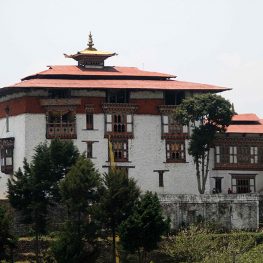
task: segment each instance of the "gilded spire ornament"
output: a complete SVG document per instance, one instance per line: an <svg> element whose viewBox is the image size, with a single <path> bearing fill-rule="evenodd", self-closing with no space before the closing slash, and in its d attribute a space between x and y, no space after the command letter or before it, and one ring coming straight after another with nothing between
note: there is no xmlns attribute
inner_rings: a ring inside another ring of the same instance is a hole
<svg viewBox="0 0 263 263"><path fill-rule="evenodd" d="M97 49L93 47L94 45L92 36L91 31L89 35L88 50L96 51Z"/></svg>
<svg viewBox="0 0 263 263"><path fill-rule="evenodd" d="M104 61L108 58L117 55L116 53L104 51L99 51L94 47L93 38L91 32L89 34L89 40L87 44L87 48L83 50L79 51L75 54L71 55L64 54L66 58L72 58L77 61L78 61L78 66L80 66L86 68L103 68L104 66Z"/></svg>

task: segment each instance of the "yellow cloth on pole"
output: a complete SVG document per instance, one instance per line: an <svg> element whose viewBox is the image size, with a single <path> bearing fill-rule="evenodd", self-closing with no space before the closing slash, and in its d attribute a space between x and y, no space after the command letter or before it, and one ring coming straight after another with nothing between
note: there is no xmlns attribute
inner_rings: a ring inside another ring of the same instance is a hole
<svg viewBox="0 0 263 263"><path fill-rule="evenodd" d="M110 168L113 170L115 170L116 164L114 159L114 155L113 148L110 136L109 135L108 144L109 150L109 154Z"/></svg>

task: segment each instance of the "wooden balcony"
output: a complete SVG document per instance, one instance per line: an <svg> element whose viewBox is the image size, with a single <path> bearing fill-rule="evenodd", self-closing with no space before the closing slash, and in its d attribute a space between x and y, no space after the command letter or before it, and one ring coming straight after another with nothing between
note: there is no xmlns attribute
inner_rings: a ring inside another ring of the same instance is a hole
<svg viewBox="0 0 263 263"><path fill-rule="evenodd" d="M46 138L49 139L59 138L64 139L75 139L77 138L76 127L76 122L61 122L59 123L47 123L46 130Z"/></svg>

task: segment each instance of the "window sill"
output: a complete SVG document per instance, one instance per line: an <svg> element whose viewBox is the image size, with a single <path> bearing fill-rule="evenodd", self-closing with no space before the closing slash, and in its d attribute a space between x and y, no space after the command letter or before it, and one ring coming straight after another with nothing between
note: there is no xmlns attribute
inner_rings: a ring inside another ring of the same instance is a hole
<svg viewBox="0 0 263 263"><path fill-rule="evenodd" d="M98 131L100 129L81 129L84 131Z"/></svg>
<svg viewBox="0 0 263 263"><path fill-rule="evenodd" d="M176 163L188 163L190 162L182 161L167 161L162 163L166 163L171 164Z"/></svg>
<svg viewBox="0 0 263 263"><path fill-rule="evenodd" d="M125 160L119 161L121 160L115 160L114 163L133 163L131 161ZM106 161L106 163L110 163L110 161Z"/></svg>

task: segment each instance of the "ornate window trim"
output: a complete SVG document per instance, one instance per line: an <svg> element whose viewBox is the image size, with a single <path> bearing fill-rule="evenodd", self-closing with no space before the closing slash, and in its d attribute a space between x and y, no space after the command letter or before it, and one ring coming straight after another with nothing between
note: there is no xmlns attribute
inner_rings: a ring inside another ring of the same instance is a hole
<svg viewBox="0 0 263 263"><path fill-rule="evenodd" d="M263 137L222 137L218 138L214 141L215 153L215 170L263 170Z"/></svg>
<svg viewBox="0 0 263 263"><path fill-rule="evenodd" d="M1 163L1 172L7 174L11 174L13 173L13 169L14 157L13 159L14 144L15 138L13 137L9 137L11 138L4 138L0 139L0 145Z"/></svg>
<svg viewBox="0 0 263 263"><path fill-rule="evenodd" d="M129 160L129 152L128 143L128 139L111 139L112 149L114 156L114 161L117 162L128 162ZM110 156L110 153L108 153L108 156Z"/></svg>
<svg viewBox="0 0 263 263"><path fill-rule="evenodd" d="M71 105L67 106L63 105L50 105L45 107L46 109L46 138L49 139L59 138L64 139L77 139L76 122L76 106ZM63 116L67 113L71 113L73 116L73 120L69 121L63 121ZM51 114L56 112L59 113L59 120L56 121L58 122L50 121L50 119L52 116Z"/></svg>
<svg viewBox="0 0 263 263"><path fill-rule="evenodd" d="M105 138L109 137L110 136L114 138L132 138L134 137L133 132L133 126L134 119L133 121L133 116L136 111L138 107L134 104L111 103L110 103L104 103L102 106L103 110L105 114Z"/></svg>
<svg viewBox="0 0 263 263"><path fill-rule="evenodd" d="M185 141L173 140L166 140L166 162L169 163L184 163L186 162L185 149Z"/></svg>
<svg viewBox="0 0 263 263"><path fill-rule="evenodd" d="M171 139L184 140L189 138L188 126L182 126L184 125L177 124L173 117L173 115L176 109L176 106L172 105L161 105L158 107L161 115L161 119L162 139Z"/></svg>
<svg viewBox="0 0 263 263"><path fill-rule="evenodd" d="M103 112L106 113L110 113L121 112L129 114L133 114L137 111L138 107L136 104L124 103L103 103L102 106Z"/></svg>

